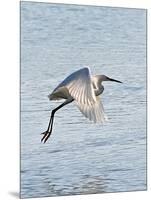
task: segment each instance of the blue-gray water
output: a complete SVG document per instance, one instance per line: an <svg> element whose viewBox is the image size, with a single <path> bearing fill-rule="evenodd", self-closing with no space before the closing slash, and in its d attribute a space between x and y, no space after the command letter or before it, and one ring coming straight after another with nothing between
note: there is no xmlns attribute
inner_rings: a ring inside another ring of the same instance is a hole
<svg viewBox="0 0 151 200"><path fill-rule="evenodd" d="M21 197L34 197L97 193L146 190L146 11L138 9L130 9L99 7L51 4L22 2L21 5ZM104 74L110 77L120 80L124 84L112 83L104 83L105 89L102 99L109 121L104 126L89 122L80 112L74 103L68 105L60 110L56 114L53 132L51 137L46 144L40 143L41 137L40 133L47 129L50 111L62 102L53 102L48 100L47 95L68 75L74 71L81 68L86 65L90 66L91 70L93 74Z"/></svg>

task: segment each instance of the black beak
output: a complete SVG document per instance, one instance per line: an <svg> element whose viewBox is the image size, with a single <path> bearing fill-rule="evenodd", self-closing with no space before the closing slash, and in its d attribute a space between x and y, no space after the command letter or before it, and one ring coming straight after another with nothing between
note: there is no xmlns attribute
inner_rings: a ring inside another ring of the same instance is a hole
<svg viewBox="0 0 151 200"><path fill-rule="evenodd" d="M109 81L118 82L118 83L122 83L123 82L110 78L108 78Z"/></svg>

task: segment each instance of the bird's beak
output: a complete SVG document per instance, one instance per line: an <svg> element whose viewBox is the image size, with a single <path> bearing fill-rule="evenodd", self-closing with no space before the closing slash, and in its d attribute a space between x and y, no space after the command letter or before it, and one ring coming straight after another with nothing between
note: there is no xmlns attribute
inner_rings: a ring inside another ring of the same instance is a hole
<svg viewBox="0 0 151 200"><path fill-rule="evenodd" d="M123 83L121 81L110 78L108 78L109 81L118 82L119 83Z"/></svg>

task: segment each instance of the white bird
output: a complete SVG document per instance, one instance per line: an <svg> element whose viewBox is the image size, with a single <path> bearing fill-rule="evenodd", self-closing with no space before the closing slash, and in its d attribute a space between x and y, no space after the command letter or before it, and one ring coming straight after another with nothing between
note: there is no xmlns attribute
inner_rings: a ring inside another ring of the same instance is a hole
<svg viewBox="0 0 151 200"><path fill-rule="evenodd" d="M54 109L52 110L47 130L43 133L42 134L44 135L41 140L42 141L46 142L50 136L52 131L54 116L55 112L64 106L72 102L73 101L75 101L79 109L85 117L94 122L98 122L102 123L106 121L107 117L105 115L103 106L100 98L99 95L103 93L104 87L102 84L103 81L112 81L120 83L122 83L123 82L113 79L112 79L104 75L96 75L92 76L89 68L85 67L73 73L66 78L54 89L52 93L48 95L49 100L56 100L65 99L64 103L63 103Z"/></svg>

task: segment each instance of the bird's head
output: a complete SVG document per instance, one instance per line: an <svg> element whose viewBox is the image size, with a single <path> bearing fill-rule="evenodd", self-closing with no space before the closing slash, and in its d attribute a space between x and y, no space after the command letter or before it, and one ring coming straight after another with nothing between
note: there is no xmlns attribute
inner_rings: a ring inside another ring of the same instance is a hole
<svg viewBox="0 0 151 200"><path fill-rule="evenodd" d="M100 79L102 80L100 81L111 81L115 82L122 83L121 81L110 78L104 75L101 75Z"/></svg>

